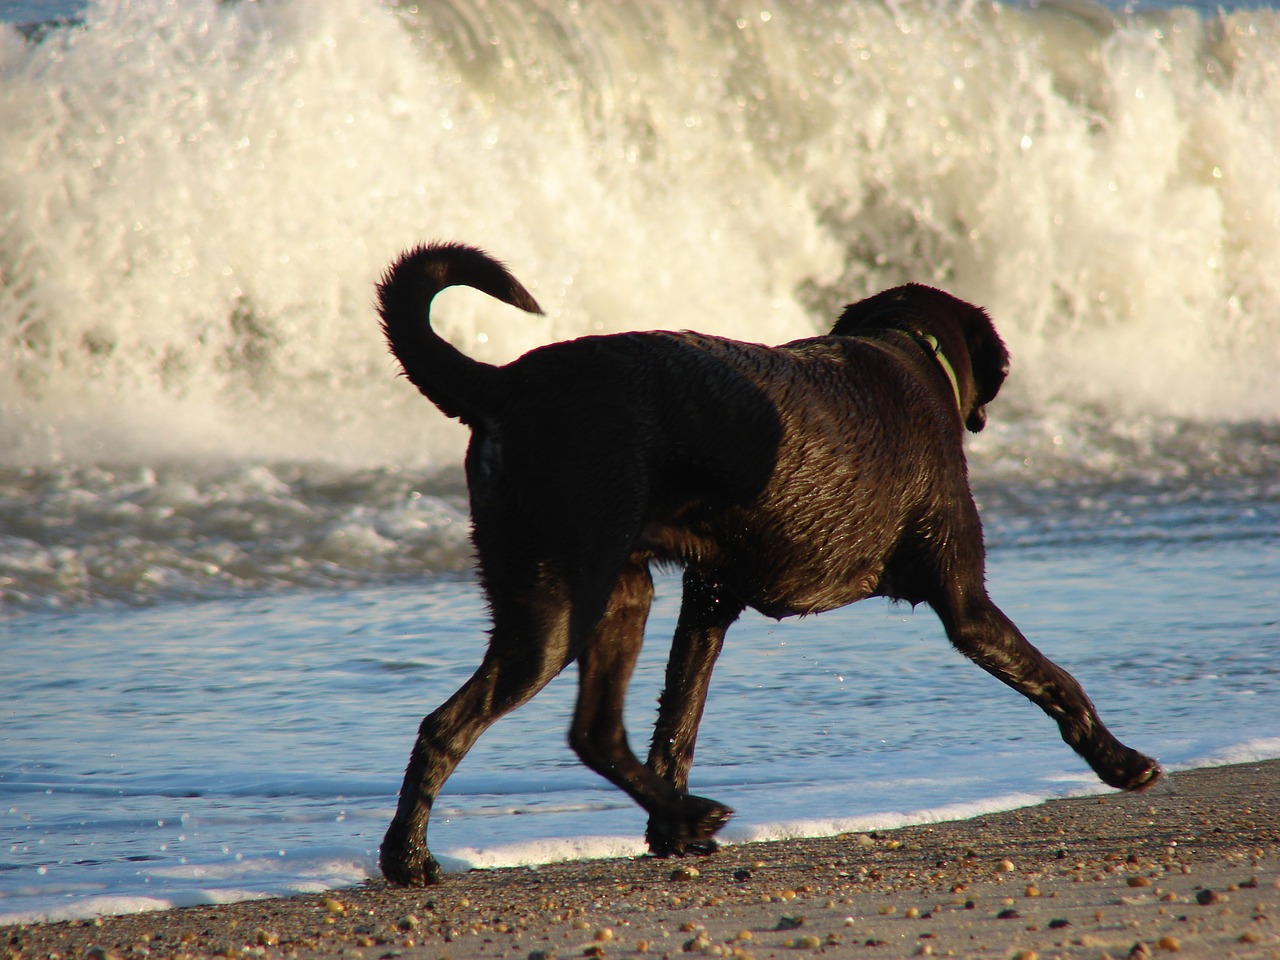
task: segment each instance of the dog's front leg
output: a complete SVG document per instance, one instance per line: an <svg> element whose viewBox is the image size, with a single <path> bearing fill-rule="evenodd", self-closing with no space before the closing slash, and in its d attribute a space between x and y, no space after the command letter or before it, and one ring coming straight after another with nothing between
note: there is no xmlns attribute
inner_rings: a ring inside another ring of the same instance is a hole
<svg viewBox="0 0 1280 960"><path fill-rule="evenodd" d="M714 581L687 570L684 576L682 604L666 672L665 683L647 766L681 793L687 794L689 773L711 677L728 627L739 617L744 605L728 599ZM700 820L693 822L652 814L645 836L652 852L659 856L713 853L717 846L712 836L733 814L728 807L717 804L699 813Z"/></svg>
<svg viewBox="0 0 1280 960"><path fill-rule="evenodd" d="M1123 744L1105 727L1089 697L1075 678L1036 649L979 586L969 592L957 591L948 602L935 606L954 645L981 667L1034 702L1058 723L1063 740L1074 749L1106 784L1121 790L1143 790L1155 782L1162 773L1157 761Z"/></svg>

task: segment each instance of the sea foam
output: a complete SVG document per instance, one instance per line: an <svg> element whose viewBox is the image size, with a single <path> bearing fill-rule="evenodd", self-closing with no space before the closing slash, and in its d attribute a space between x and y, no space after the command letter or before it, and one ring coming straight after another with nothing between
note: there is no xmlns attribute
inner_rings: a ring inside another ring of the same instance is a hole
<svg viewBox="0 0 1280 960"><path fill-rule="evenodd" d="M48 31L37 45L8 29L0 49L0 344L0 456L11 464L240 457L360 463L455 463L466 432L445 422L396 376L373 317L373 282L402 247L436 237L480 244L507 261L548 310L543 319L521 315L469 291L444 294L436 321L447 337L478 358L499 362L552 339L627 329L673 326L774 343L824 330L840 304L907 279L942 285L989 308L1014 353L1004 415L1101 408L1110 420L1273 419L1280 414L1280 282L1269 258L1280 245L1280 18L1268 9L1209 15L1182 9L1123 16L1079 5L822 4L748 15L721 3L678 9L635 3L545 9L514 0L393 7L368 0L285 0L276 4L95 0L79 26Z"/></svg>

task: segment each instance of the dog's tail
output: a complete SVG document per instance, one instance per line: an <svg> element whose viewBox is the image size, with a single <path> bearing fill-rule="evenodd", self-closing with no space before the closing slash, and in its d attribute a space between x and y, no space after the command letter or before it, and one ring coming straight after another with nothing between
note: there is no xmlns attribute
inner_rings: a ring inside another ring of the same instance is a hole
<svg viewBox="0 0 1280 960"><path fill-rule="evenodd" d="M432 243L409 250L390 266L377 286L383 331L391 350L411 382L446 415L474 425L495 407L501 384L501 368L469 358L438 335L430 325L430 304L437 293L450 286L467 285L530 313L543 313L536 301L503 265L479 249L456 243Z"/></svg>

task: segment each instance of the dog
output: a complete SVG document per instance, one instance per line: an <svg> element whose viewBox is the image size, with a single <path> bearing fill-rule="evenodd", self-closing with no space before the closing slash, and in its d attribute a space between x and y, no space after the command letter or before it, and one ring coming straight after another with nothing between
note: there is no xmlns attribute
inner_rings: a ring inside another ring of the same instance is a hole
<svg viewBox="0 0 1280 960"><path fill-rule="evenodd" d="M688 778L708 686L727 629L748 606L774 619L823 612L875 595L933 607L956 649L1036 704L1058 723L1062 737L1110 787L1141 791L1162 775L1156 761L1122 744L1106 729L1078 681L1032 646L986 594L981 523L969 488L963 430L979 431L1008 371L1008 353L985 311L937 289L911 283L847 306L829 334L773 347L687 332L648 332L593 336L540 347L501 367L473 360L442 339L429 324L433 296L451 285L467 285L532 314L543 311L504 265L470 245L438 242L409 250L388 268L377 287L383 334L409 381L441 410L473 431L465 460L479 576L493 613L487 652L474 675L422 722L380 855L381 872L394 885L428 885L442 880L425 838L432 803L449 775L483 731L576 661L580 683L568 741L583 763L626 792L649 814L645 840L655 856L711 853L732 809L688 792ZM624 701L654 591L648 567L656 563L683 567L682 601L648 758L642 763L631 749L623 723Z"/></svg>

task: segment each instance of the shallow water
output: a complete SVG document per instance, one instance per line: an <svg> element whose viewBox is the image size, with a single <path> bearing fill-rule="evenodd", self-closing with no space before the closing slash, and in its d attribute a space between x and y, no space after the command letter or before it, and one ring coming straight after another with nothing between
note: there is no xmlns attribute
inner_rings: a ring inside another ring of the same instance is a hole
<svg viewBox="0 0 1280 960"><path fill-rule="evenodd" d="M0 857L0 917L120 910L346 884L376 873L375 856L418 720L468 676L480 656L486 612L474 582L455 575L407 585L278 593L246 599L27 615L4 622L1 663L9 694L0 780L6 853ZM823 616L779 624L752 615L734 628L716 676L699 746L693 786L737 809L729 840L874 829L909 820L962 816L1067 793L1102 789L1038 711L953 653L930 611L870 602ZM1273 531L1280 512L1274 500L1226 530L1215 508L1125 513L1122 538L1105 535L1117 511L1101 510L1091 542L1066 542L1048 519L992 510L991 592L1031 638L1081 679L1118 735L1175 767L1280 754L1280 543L1249 531ZM432 846L451 869L641 851L642 815L626 798L580 766L563 743L575 688L570 670L527 707L495 725L449 781L431 828ZM635 743L645 742L677 600L678 580L664 576L628 715Z"/></svg>

